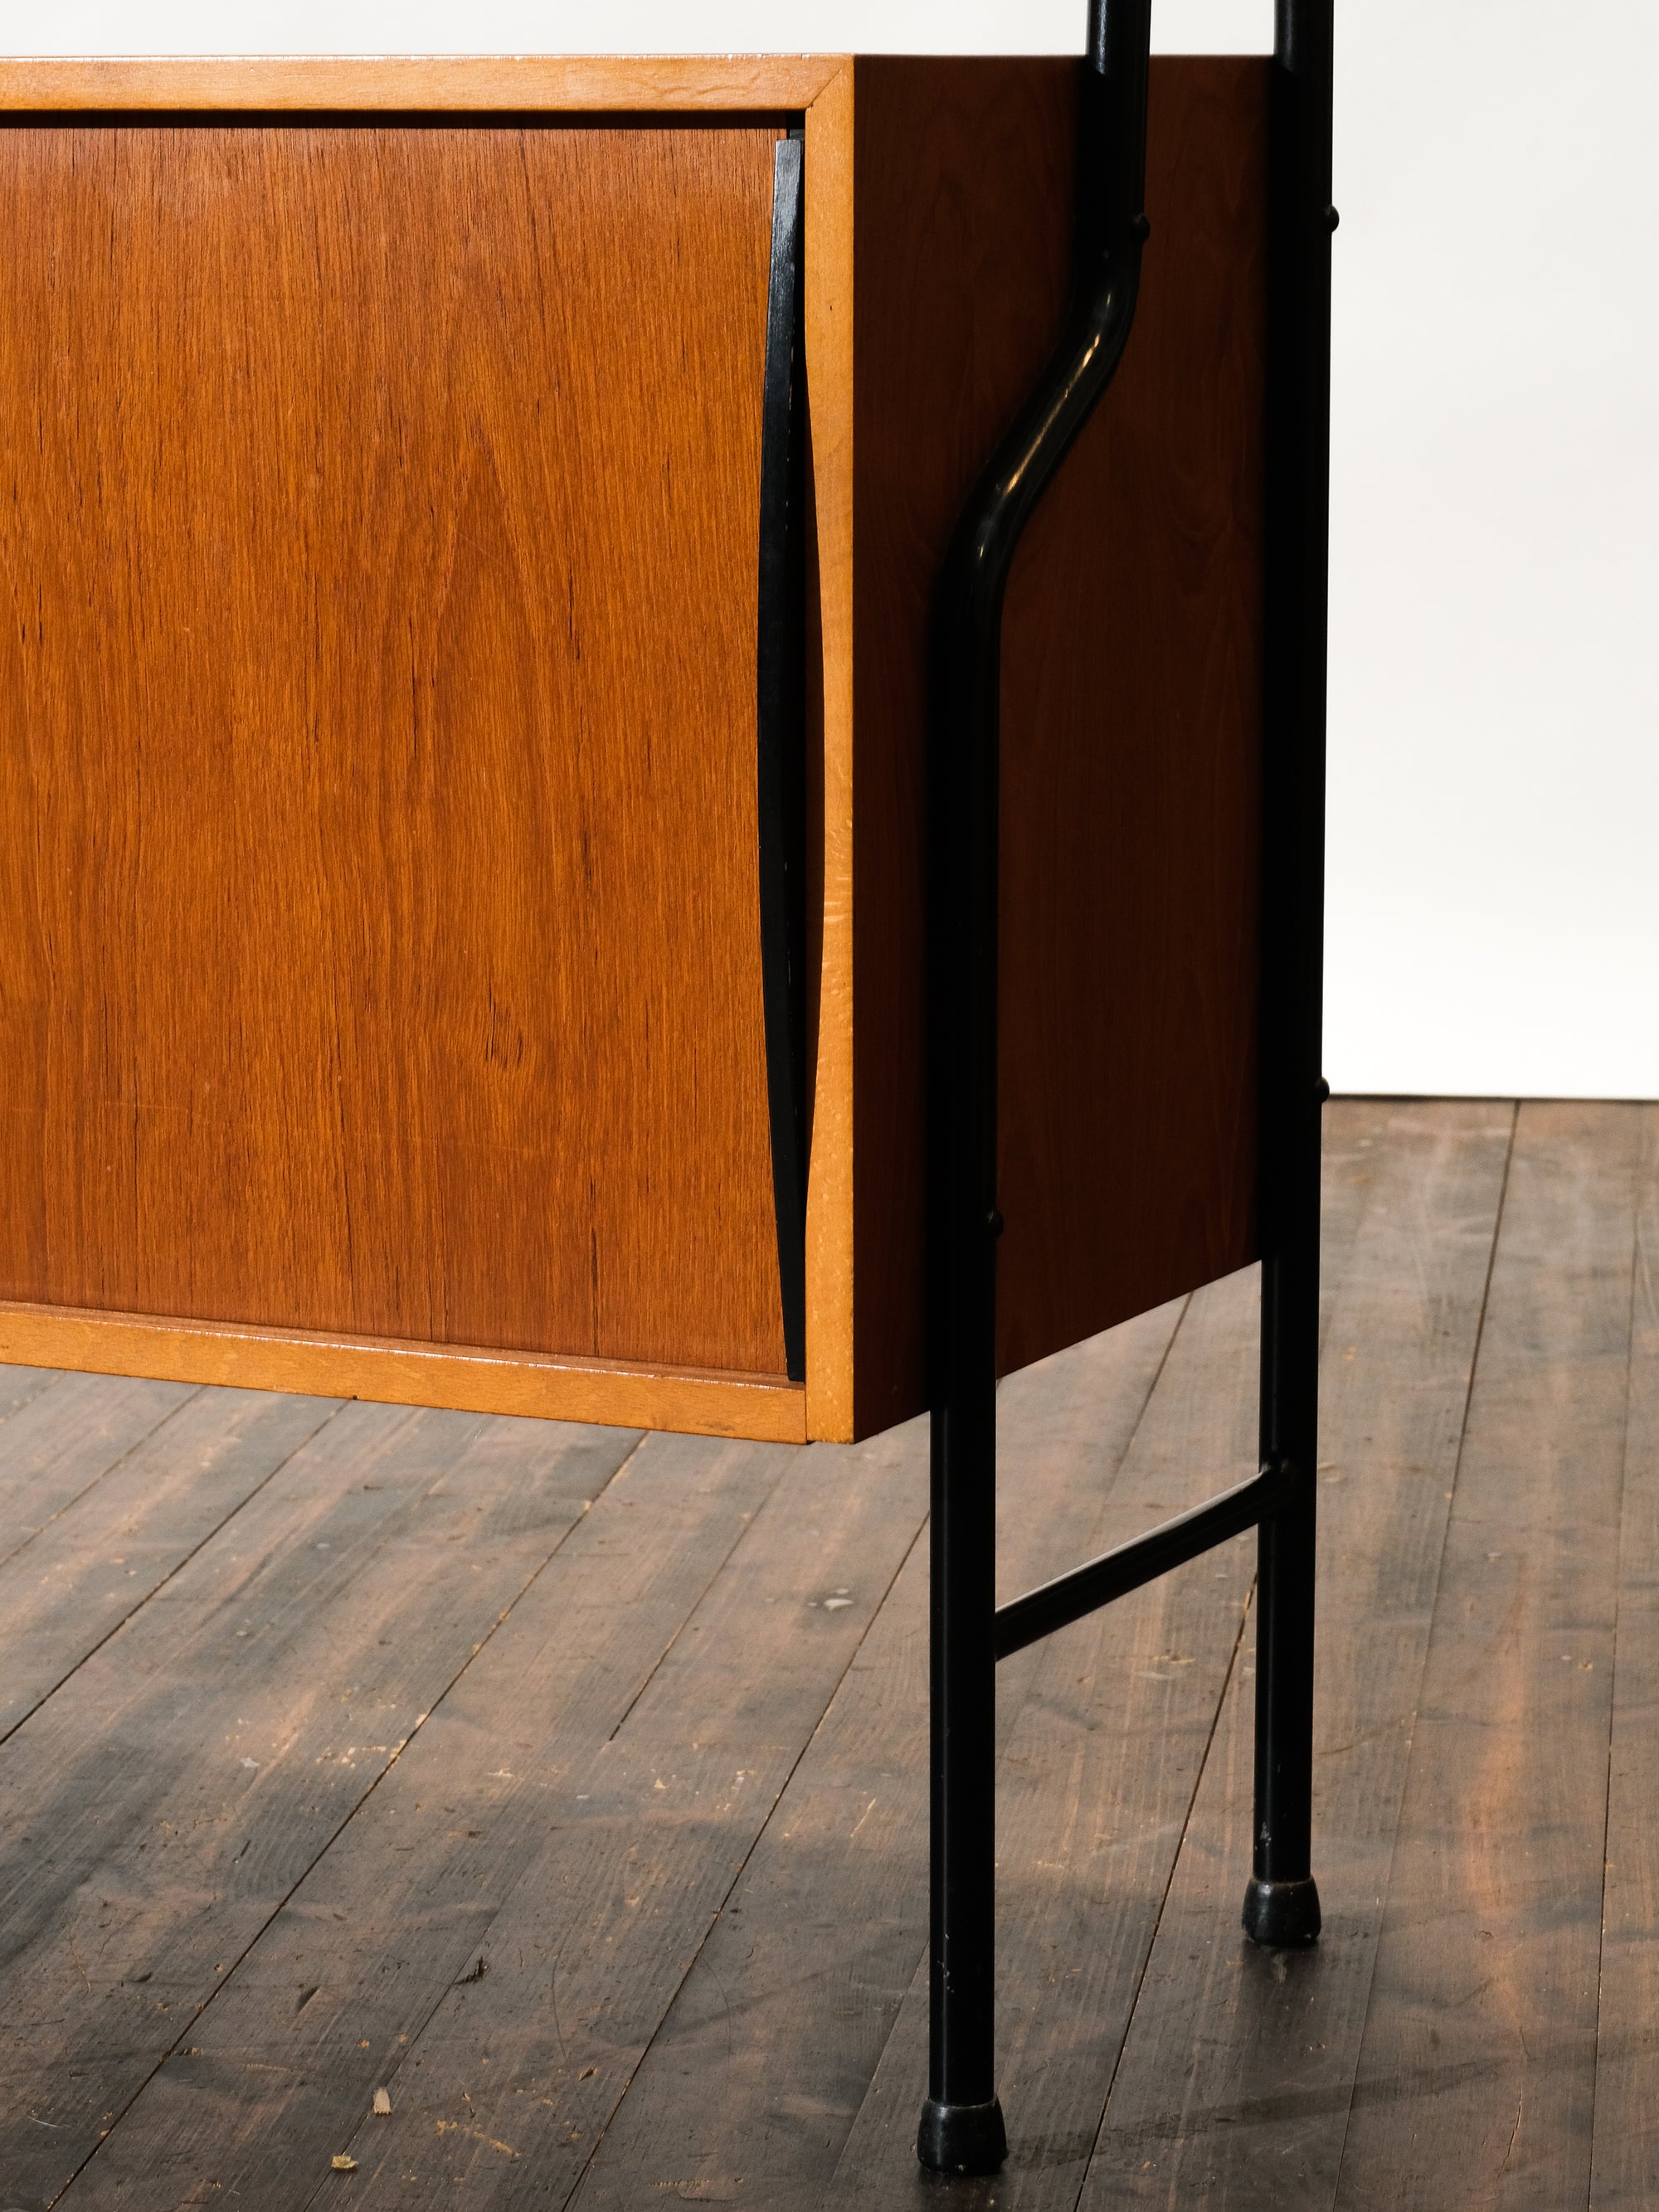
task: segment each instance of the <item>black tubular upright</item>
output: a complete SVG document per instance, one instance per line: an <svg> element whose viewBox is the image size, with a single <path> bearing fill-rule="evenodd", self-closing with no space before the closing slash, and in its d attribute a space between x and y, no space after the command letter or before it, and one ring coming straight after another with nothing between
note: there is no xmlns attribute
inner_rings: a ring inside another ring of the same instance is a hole
<svg viewBox="0 0 1659 2212"><path fill-rule="evenodd" d="M1024 524L1117 368L1133 317L1142 246L1149 0L1092 0L1088 52L1082 70L1073 286L1066 325L1042 377L974 489L947 552L936 594L929 763L929 1347L931 1415L932 1840L930 2074L917 2144L922 2163L941 2171L994 2172L1006 2153L993 2051L994 1688L995 1331L998 786L1000 639L1006 577Z"/></svg>
<svg viewBox="0 0 1659 2212"><path fill-rule="evenodd" d="M1310 1869L1315 1493L1317 1410L1320 1078L1328 536L1332 0L1278 0L1271 106L1259 1199L1262 1256L1261 1462L1257 1476L1231 1492L998 1611L994 1601L996 1239L1002 1227L995 1198L1000 634L1005 585L1023 527L1119 364L1134 314L1142 245L1150 0L1091 0L1088 50L1082 72L1074 278L1067 324L1042 379L969 499L939 574L934 630L929 755L928 1275L931 1408L931 2034L928 2092L918 2128L918 2155L932 2169L994 2172L1006 2154L994 2051L994 1672L998 1658L1255 1523L1259 1528L1255 1835L1243 1926L1255 1941L1276 1946L1311 1942L1320 1931L1318 1895Z"/></svg>
<svg viewBox="0 0 1659 2212"><path fill-rule="evenodd" d="M1278 0L1270 109L1267 607L1263 785L1260 1212L1262 1257L1261 1460L1284 1471L1291 1498L1259 1528L1254 1863L1243 1917L1251 1937L1273 1947L1312 1942L1320 1932L1320 1909L1310 1861L1319 1267L1319 1223L1328 475L1332 134L1333 0Z"/></svg>

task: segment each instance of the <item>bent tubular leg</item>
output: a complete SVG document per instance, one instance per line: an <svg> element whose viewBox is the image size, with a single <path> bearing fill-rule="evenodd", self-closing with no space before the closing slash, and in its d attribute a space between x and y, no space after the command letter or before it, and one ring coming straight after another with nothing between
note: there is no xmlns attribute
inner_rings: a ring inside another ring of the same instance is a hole
<svg viewBox="0 0 1659 2212"><path fill-rule="evenodd" d="M1082 82L1075 276L1066 323L1047 369L971 495L945 559L935 603L929 751L928 1280L932 1420L932 1929L930 2081L916 2145L922 2164L945 2172L993 2172L1006 2153L993 2051L995 1372L996 968L1000 633L1006 575L1024 526L1115 371L1133 318L1142 241L1149 0L1095 0Z"/></svg>

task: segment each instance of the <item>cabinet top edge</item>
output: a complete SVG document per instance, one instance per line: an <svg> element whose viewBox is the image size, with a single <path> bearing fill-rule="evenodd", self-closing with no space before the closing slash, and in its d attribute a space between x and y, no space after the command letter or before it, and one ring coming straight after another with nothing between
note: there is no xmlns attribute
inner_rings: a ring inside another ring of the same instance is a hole
<svg viewBox="0 0 1659 2212"><path fill-rule="evenodd" d="M977 68L1012 72L1075 66L1075 56L827 55L568 56L531 54L396 56L175 56L0 57L0 115L152 112L507 113L779 112L807 110L847 71Z"/></svg>
<svg viewBox="0 0 1659 2212"><path fill-rule="evenodd" d="M793 110L806 107L849 65L849 56L567 57L514 55L403 57L0 57L0 112L331 110L479 112Z"/></svg>

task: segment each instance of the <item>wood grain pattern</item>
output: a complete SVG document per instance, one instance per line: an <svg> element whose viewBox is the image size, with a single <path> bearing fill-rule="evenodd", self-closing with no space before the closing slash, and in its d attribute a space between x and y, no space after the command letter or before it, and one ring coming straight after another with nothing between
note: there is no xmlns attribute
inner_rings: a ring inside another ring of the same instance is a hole
<svg viewBox="0 0 1659 2212"><path fill-rule="evenodd" d="M904 2203L924 2059L925 1986L911 1987L927 1932L927 1560L919 1548L907 1564L595 2155L600 2202L644 2193L672 2170L670 2147L695 2142L699 2177L744 2174L743 2193L779 2212L818 2212L836 2166L836 2202ZM1121 1613L1099 1623L1108 1661L1091 1687L1092 1721L1077 1717L1077 1667L1045 1674L1043 1647L1030 1647L999 1668L998 1720L1014 1796L1002 1816L1004 1894L1026 1887L1019 1940L1001 1948L1001 1987L1024 2042L1013 2167L981 2189L995 2203L1070 2209L1085 2166L1100 2016L1068 2002L1081 1960L1122 1965L1105 1926L1144 1813L1129 1810L1133 1793L1169 1788L1165 1737L1127 1745L1126 1712L1170 1686L1103 1686L1135 1649L1194 1653L1188 1635L1211 1636L1209 1609L1242 1590L1237 1558L1205 1562L1188 1579L1191 1613L1151 1633ZM1008 1379L1000 1392L999 1585L1006 1597L1069 1567L1157 1512L1138 1489L1158 1464L1202 1488L1228 1423L1249 1418L1255 1315L1248 1279L1147 1315ZM1421 1291L1413 1269L1422 1240L1455 1244L1459 1274L1477 1247L1475 1304L1493 1226L1510 1109L1439 1106L1419 1136L1402 1137L1389 1109L1344 1105L1325 1191L1327 1298L1377 1339L1365 1410L1393 1391L1403 1421L1444 1421L1443 1394L1399 1391L1397 1357L1417 1363L1427 1336L1436 1377L1470 1352L1470 1334L1437 1341L1448 1310L1437 1276ZM1127 1753L1107 1830L1116 1838L1109 1873L1075 1865L1046 1896L1029 1893L1054 1872L1036 1864L1066 1828L1090 1735L1106 1758ZM1231 1960L1248 1835L1219 1869L1228 1889L1200 1931L1206 1948ZM1211 2047L1228 1996L1170 2018ZM1402 1550L1423 1533L1386 1492ZM1074 1940L1059 1966L1041 1937L1059 1927ZM1340 1390L1349 1370L1345 1335L1328 1370ZM1353 1449L1372 1467L1357 1407ZM1184 1972L1198 1938L1172 1952ZM1352 1755L1356 1779L1368 1770L1364 1745ZM1066 1708L1060 1725L1042 1717L1050 1701Z"/></svg>
<svg viewBox="0 0 1659 2212"><path fill-rule="evenodd" d="M736 1879L913 1543L921 1514L920 1484L896 1476L900 1456L916 1465L909 1438L882 1437L855 1461L829 1447L792 1455L779 1482L623 1723L586 1763L561 1773L571 1811L502 1899L483 1950L488 1977L447 1991L393 2076L393 2127L363 2117L354 2136L365 2212L442 2212L501 2202L501 2142L510 2142L544 2199L579 2208L592 2202L584 2171L632 2081L665 2011L730 1898ZM672 2202L702 2163L684 2142L660 2178L682 2186L627 2197L629 2205ZM471 2062L480 2036L492 2054L487 2077ZM558 2019L543 2000L552 1971L558 1976Z"/></svg>
<svg viewBox="0 0 1659 2212"><path fill-rule="evenodd" d="M1652 1816L1659 1778L1659 1105L1644 1109L1632 1304L1631 1364L1625 1449L1598 2019L1590 2203L1597 2212L1638 2212L1659 2201L1659 2119L1652 2094L1659 2051L1659 1831Z"/></svg>
<svg viewBox="0 0 1659 2212"><path fill-rule="evenodd" d="M211 2175L226 2193L257 2191L274 2163L288 2173L326 2172L330 2154L348 2148L361 2164L353 2188L371 2205L465 2205L529 2172L543 2197L566 2201L665 2004L889 1585L926 1509L913 1439L884 1439L861 1453L862 1480L841 1453L708 1450L653 1437L426 1728L316 1883L305 1885L249 1956L236 1996L191 2031L201 2065L154 2082L101 2166L100 2185L138 2212L159 2212ZM368 2111L377 2082L391 2087L390 2124ZM470 2063L480 2032L491 2051L487 2070ZM822 1606L838 1583L855 1592L844 1607ZM632 1540L618 1541L618 1509L632 1510ZM296 2014L294 1993L320 1982L318 1996ZM377 1991L367 2009L356 1995L362 1977Z"/></svg>
<svg viewBox="0 0 1659 2212"><path fill-rule="evenodd" d="M1051 343L1067 283L1075 65L1071 63L824 60L41 63L0 69L0 104L244 110L239 125L16 128L0 148L0 219L13 279L0 315L0 409L15 458L0 566L15 621L0 637L0 835L23 859L0 895L0 1069L16 1103L0 1158L0 1340L21 1356L603 1418L852 1437L921 1405L921 825L927 609L938 558L966 489ZM1016 564L1006 620L1001 1363L1007 1369L1242 1262L1250 1253L1262 64L1180 61L1154 65L1146 282L1129 358ZM769 194L771 109L806 112L805 299L822 678L806 1400L769 1386L783 1365L766 1138L753 855L753 544ZM443 127L434 109L631 111L630 128ZM420 128L248 125L247 110L424 110ZM726 110L720 129L641 125L653 106Z"/></svg>
<svg viewBox="0 0 1659 2212"><path fill-rule="evenodd" d="M923 2079L926 1800L925 1430L801 1454L343 1407L265 1482L257 1477L325 1407L30 1372L1 1374L0 1490L22 1551L0 1574L0 1674L24 1684L44 1637L77 1663L0 1750L0 1881L7 1904L0 2159L9 2200L160 2212L199 2199L276 2212L337 2189L494 2212L547 2192L563 2203L922 2204L911 2144ZM1317 1844L1328 1932L1311 1956L1256 1954L1237 1926L1249 1799L1249 1627L1218 1712L1212 1638L1243 1591L1235 1556L1212 1557L1001 1669L1002 2046L1012 2155L1001 2176L945 2191L965 2212L1070 2212L1085 2206L1645 2205L1652 2197L1650 1778L1654 1316L1649 1276L1659 1109L1626 1105L1523 1107L1483 1329L1474 1337L1511 1116L1507 1103L1352 1101L1328 1109ZM1003 1568L1023 1581L1159 1512L1249 1434L1252 1319L1248 1278L1198 1293L1168 1354L1169 1308L1011 1378L1001 1392ZM391 1721L459 1671L390 1765ZM1135 2003L1103 2128L1098 2104L1128 1994ZM1189 1814L1193 1711L1216 1720ZM1597 1855L1612 1741L1606 1889ZM135 1583L149 1592L95 1651Z"/></svg>
<svg viewBox="0 0 1659 2212"><path fill-rule="evenodd" d="M1196 59L1153 64L1149 99L1147 210L1152 226L1134 327L1116 379L1028 529L1011 574L1004 627L999 1202L1008 1225L998 1253L1000 1363L1011 1369L1244 1264L1255 1256L1265 385L1267 63Z"/></svg>
<svg viewBox="0 0 1659 2212"><path fill-rule="evenodd" d="M1316 1733L1315 1863L1326 1920L1318 1947L1303 1955L1262 1955L1241 1937L1237 1911L1249 1859L1253 1798L1254 1627L1229 1686L1090 2167L1082 2207L1158 2206L1182 2212L1314 2212L1334 2203L1401 1801L1514 1121L1508 1103L1341 1101L1325 1110L1326 1219ZM1356 1197L1363 1200L1349 1234L1333 1233Z"/></svg>
<svg viewBox="0 0 1659 2212"><path fill-rule="evenodd" d="M147 1316L0 1303L0 1358L47 1361L99 1376L164 1376L175 1382L283 1389L308 1394L794 1443L807 1440L807 1398L803 1386L766 1376L516 1354L492 1348L327 1335L230 1324L161 1321Z"/></svg>
<svg viewBox="0 0 1659 2212"><path fill-rule="evenodd" d="M125 1450L27 1543L0 1564L0 1601L13 1642L0 1695L0 1740L11 1734L84 1660L138 1611L338 1410L337 1403L283 1393L198 1391L189 1395L175 1414ZM106 1403L119 1399L121 1384L101 1378L98 1396Z"/></svg>
<svg viewBox="0 0 1659 2212"><path fill-rule="evenodd" d="M0 2169L14 2203L51 2203L171 2051L187 2069L191 2024L241 1955L556 1552L638 1440L625 1434L348 1406L206 1547L0 1747L0 1887L8 1899L6 1957L0 1963Z"/></svg>
<svg viewBox="0 0 1659 2212"><path fill-rule="evenodd" d="M193 2055L155 2074L89 2170L88 2180L134 2212L177 2205L209 2182L230 2202L294 2191L296 2177L331 2185L330 2163L368 2114L374 2087L391 2081L396 2115L419 2094L421 2033L483 1954L494 1989L514 1971L514 1945L497 1945L493 1930L525 1879L557 1898L568 1893L569 1857L593 1798L582 1776L648 1692L668 1650L690 1638L687 1624L799 1455L768 1449L648 1437L574 1527L364 1804L183 2039ZM526 1957L537 1986L532 2014L578 2027L558 1966L548 1978ZM475 1473L463 1468L454 1491L485 1502ZM426 2125L422 2151L465 2149Z"/></svg>
<svg viewBox="0 0 1659 2212"><path fill-rule="evenodd" d="M761 1374L783 1369L762 1042L754 815L756 493L772 162L776 129L122 126L9 129L0 138L0 411L8 477L0 538L1 1076L10 1103L0 1172L0 1292L22 1301Z"/></svg>
<svg viewBox="0 0 1659 2212"><path fill-rule="evenodd" d="M963 2206L1073 2205L1207 1748L1217 1702L1240 1644L1254 1565L1254 1546L1237 1539L1036 1645L1030 1697L998 1762L998 2079L1014 2146L1010 2166L992 2181L963 2187ZM1134 1536L1249 1470L1255 1451L1255 1279L1244 1272L1193 1297L1117 1476L1098 1504L1083 1558ZM927 2069L928 1970L921 1962L837 2166L826 2203L839 2207L902 2202Z"/></svg>
<svg viewBox="0 0 1659 2212"><path fill-rule="evenodd" d="M1590 2179L1613 1651L1642 1109L1571 1103L1521 1106L1431 1634L1335 2203L1340 2207L1565 2206L1588 2203Z"/></svg>
<svg viewBox="0 0 1659 2212"><path fill-rule="evenodd" d="M854 1392L856 1310L854 1294L855 1084L854 964L854 318L858 276L854 217L857 72L850 63L833 79L805 115L803 276L813 532L807 605L817 632L817 684L809 679L809 836L816 836L822 886L808 925L818 984L812 1009L813 1100L806 1224L806 1380L810 1433L843 1441L861 1431Z"/></svg>
<svg viewBox="0 0 1659 2212"><path fill-rule="evenodd" d="M924 826L927 625L935 574L961 504L988 452L1041 367L1058 325L1068 279L1075 64L1060 62L860 58L856 64L854 667L853 963L857 1079L853 1131L856 1419L859 1434L912 1414L925 1404L923 1219Z"/></svg>
<svg viewBox="0 0 1659 2212"><path fill-rule="evenodd" d="M64 1379L52 1368L8 1364L0 1369L0 1426L9 1421L42 1394ZM0 1446L0 1465L11 1474L10 1455Z"/></svg>
<svg viewBox="0 0 1659 2212"><path fill-rule="evenodd" d="M1005 1370L1243 1263L1253 1255L1256 787L1260 678L1262 266L1267 64L1177 59L1153 64L1148 161L1152 228L1136 329L1117 381L1035 521L1012 576L1004 644L1003 1016L1000 1361ZM1068 284L1075 73L1071 64L859 60L857 79L855 550L856 1402L860 1431L922 1404L922 791L927 611L934 572L962 499L1052 343Z"/></svg>
<svg viewBox="0 0 1659 2212"><path fill-rule="evenodd" d="M927 1554L918 1540L813 1738L595 2153L582 2212L611 2212L651 2201L665 2180L683 2175L711 2197L742 2175L738 2197L779 2212L817 2212L925 1944L927 1906ZM999 1563L1009 1592L1038 1583L1087 1555L1102 1497L1115 1482L1182 1314L1178 1304L1010 1382L999 1400L1000 1425L1010 1474L999 1496ZM1032 1648L999 1668L998 1735L1012 1737L1037 1682L1041 1655ZM920 1422L894 1433L903 1455L885 1476L926 1508L927 1432ZM862 2203L904 2203L915 2112L908 2111L896 2186L869 2188Z"/></svg>
<svg viewBox="0 0 1659 2212"><path fill-rule="evenodd" d="M173 1382L143 1379L119 1382L61 1376L46 1392L30 1392L21 1405L14 1407L5 1421L0 1450L0 1565L11 1562L118 1466L164 1428L191 1395Z"/></svg>
<svg viewBox="0 0 1659 2212"><path fill-rule="evenodd" d="M482 55L409 57L78 57L0 59L0 111L216 110L592 111L608 112L787 110L808 106L846 64L837 56L580 57Z"/></svg>

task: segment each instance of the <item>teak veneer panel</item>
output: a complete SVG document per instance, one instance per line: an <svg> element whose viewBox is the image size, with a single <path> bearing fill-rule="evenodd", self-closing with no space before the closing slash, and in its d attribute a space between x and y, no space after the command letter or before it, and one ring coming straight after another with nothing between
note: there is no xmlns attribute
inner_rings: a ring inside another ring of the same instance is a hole
<svg viewBox="0 0 1659 2212"><path fill-rule="evenodd" d="M775 125L619 129L121 123L0 132L0 591L1 1074L9 1109L0 1168L0 1296L38 1304L781 1376L783 1364L756 921L755 629L760 411Z"/></svg>
<svg viewBox="0 0 1659 2212"><path fill-rule="evenodd" d="M1011 580L1004 630L1000 1134L1000 1366L1006 1371L1247 1262L1253 1247L1264 418L1266 61L1155 59L1150 93L1147 204L1152 223L1135 327L1117 377L1026 534ZM854 881L855 1425L863 1433L923 1406L923 924L927 622L933 578L962 501L1053 344L1069 286L1075 64L859 60L856 68Z"/></svg>
<svg viewBox="0 0 1659 2212"><path fill-rule="evenodd" d="M999 1249L999 1362L1012 1370L1243 1266L1255 1257L1263 600L1267 63L1243 58L1153 64L1150 91L1146 208L1152 227L1133 331L1115 380L1030 525L1010 576L1004 631L1000 926L999 1202L1008 1226Z"/></svg>
<svg viewBox="0 0 1659 2212"><path fill-rule="evenodd" d="M0 149L0 421L8 465L0 530L0 835L16 860L0 893L0 1072L14 1103L0 1174L0 1343L32 1356L343 1389L764 1434L863 1435L923 1404L922 958L927 613L938 562L961 501L1052 344L1069 282L1076 63L1055 60L510 58L3 64ZM1005 1370L1242 1263L1253 1249L1266 63L1153 63L1146 252L1138 322L1117 380L1032 526L1012 574L1005 629L1000 1352ZM772 146L792 111L805 116L805 305L811 434L811 1144L805 1392L784 1385L760 1008L754 771L756 526Z"/></svg>
<svg viewBox="0 0 1659 2212"><path fill-rule="evenodd" d="M1060 61L859 59L855 64L854 340L853 466L852 1012L857 1075L853 1159L855 1432L866 1434L915 1413L926 1403L923 1200L925 811L928 623L935 577L957 514L989 453L1043 364L1062 314L1068 281L1077 64Z"/></svg>

